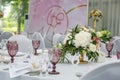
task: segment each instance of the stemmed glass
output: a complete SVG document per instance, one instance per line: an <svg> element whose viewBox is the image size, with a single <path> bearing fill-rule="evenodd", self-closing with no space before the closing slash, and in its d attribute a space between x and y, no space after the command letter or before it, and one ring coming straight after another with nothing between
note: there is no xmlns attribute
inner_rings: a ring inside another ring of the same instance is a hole
<svg viewBox="0 0 120 80"><path fill-rule="evenodd" d="M14 61L14 56L17 54L18 50L18 46L17 41L8 41L6 45L7 47L8 52L11 58L11 63L15 62Z"/></svg>
<svg viewBox="0 0 120 80"><path fill-rule="evenodd" d="M106 44L106 48L108 52L108 56L106 57L111 58L110 53L112 51L113 47L114 44L111 42L107 43Z"/></svg>
<svg viewBox="0 0 120 80"><path fill-rule="evenodd" d="M62 53L61 49L57 49L53 48L54 49L50 49L49 52L50 62L52 63L53 67L52 66L53 70L50 72L48 73L51 74L59 74L59 72L56 72L55 68L56 70L56 65L60 59L60 57Z"/></svg>
<svg viewBox="0 0 120 80"><path fill-rule="evenodd" d="M32 40L32 44L34 49L34 55L38 55L37 52L38 47L39 49L40 44L40 40Z"/></svg>

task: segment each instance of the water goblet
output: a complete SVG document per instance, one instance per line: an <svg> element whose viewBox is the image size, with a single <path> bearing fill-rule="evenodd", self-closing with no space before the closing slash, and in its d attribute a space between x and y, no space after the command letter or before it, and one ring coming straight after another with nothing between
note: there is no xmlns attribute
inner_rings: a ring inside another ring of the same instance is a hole
<svg viewBox="0 0 120 80"><path fill-rule="evenodd" d="M111 42L107 43L106 44L106 48L108 52L108 56L106 57L111 58L110 52L112 51L113 47L114 44Z"/></svg>
<svg viewBox="0 0 120 80"><path fill-rule="evenodd" d="M32 44L34 49L34 55L38 55L37 50L39 48L40 44L40 40L32 40Z"/></svg>
<svg viewBox="0 0 120 80"><path fill-rule="evenodd" d="M14 61L14 56L17 54L18 50L18 45L16 41L8 41L6 45L8 52L11 58L11 63L15 62Z"/></svg>
<svg viewBox="0 0 120 80"><path fill-rule="evenodd" d="M53 48L54 49L50 49L49 52L50 62L51 62L53 66L52 67L52 71L48 73L51 74L58 74L60 73L56 71L56 65L60 59L60 57L62 53L61 49L57 49Z"/></svg>

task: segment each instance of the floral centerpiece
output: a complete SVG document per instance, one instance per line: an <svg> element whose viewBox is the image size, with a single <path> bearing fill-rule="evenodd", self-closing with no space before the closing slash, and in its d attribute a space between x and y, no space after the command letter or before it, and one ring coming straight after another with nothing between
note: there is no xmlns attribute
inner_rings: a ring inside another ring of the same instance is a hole
<svg viewBox="0 0 120 80"><path fill-rule="evenodd" d="M97 36L96 32L92 29L88 29L83 26L79 25L78 25L70 31L71 32L67 34L64 40L64 42L61 46L62 52L63 52L62 55L61 60L63 63L65 59L65 55L68 53L72 54L70 55L76 55L74 54L79 53L81 55L86 55L88 58L88 60L95 61L97 61L99 54L97 50L97 45L99 42L99 38Z"/></svg>

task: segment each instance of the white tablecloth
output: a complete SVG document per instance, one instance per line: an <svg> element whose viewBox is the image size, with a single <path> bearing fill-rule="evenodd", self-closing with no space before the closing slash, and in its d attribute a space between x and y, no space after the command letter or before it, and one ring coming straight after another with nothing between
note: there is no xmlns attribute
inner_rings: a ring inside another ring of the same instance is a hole
<svg viewBox="0 0 120 80"><path fill-rule="evenodd" d="M59 64L55 65L57 66L57 69L55 69L61 73L58 75L47 75L46 77L42 77L38 75L31 76L28 74L23 75L15 78L10 78L9 75L8 70L3 70L3 67L6 67L0 64L0 79L5 80L79 80L79 77L76 76L76 73L81 73L82 75L86 73L92 69L93 69L98 66L102 64L103 64L113 61L118 60L114 57L112 58L107 58L105 62L103 63L93 63L81 64L77 65L67 64Z"/></svg>

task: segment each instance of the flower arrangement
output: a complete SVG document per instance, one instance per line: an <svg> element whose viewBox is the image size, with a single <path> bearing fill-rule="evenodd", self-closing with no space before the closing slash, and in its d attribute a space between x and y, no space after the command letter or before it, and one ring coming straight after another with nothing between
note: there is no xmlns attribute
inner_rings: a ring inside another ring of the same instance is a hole
<svg viewBox="0 0 120 80"><path fill-rule="evenodd" d="M76 27L72 29L70 33L67 34L64 40L64 42L65 43L61 44L61 48L63 53L62 54L61 61L63 62L65 58L65 55L68 53L72 54L70 55L75 55L77 53L86 55L88 58L88 60L95 61L97 61L99 54L96 47L99 41L99 37L98 39L96 32L92 29L88 29L83 26L79 25L76 26Z"/></svg>
<svg viewBox="0 0 120 80"><path fill-rule="evenodd" d="M98 36L101 42L106 43L111 40L112 37L110 32L106 30L102 30L97 32L97 36Z"/></svg>
<svg viewBox="0 0 120 80"><path fill-rule="evenodd" d="M100 20L103 16L102 12L100 10L96 9L94 10L92 10L89 14L89 18L93 18L94 20L99 21L99 18Z"/></svg>
<svg viewBox="0 0 120 80"><path fill-rule="evenodd" d="M89 14L89 18L92 19L93 19L93 27L96 31L96 24L103 16L102 12L98 9L94 9L96 10L92 10Z"/></svg>

